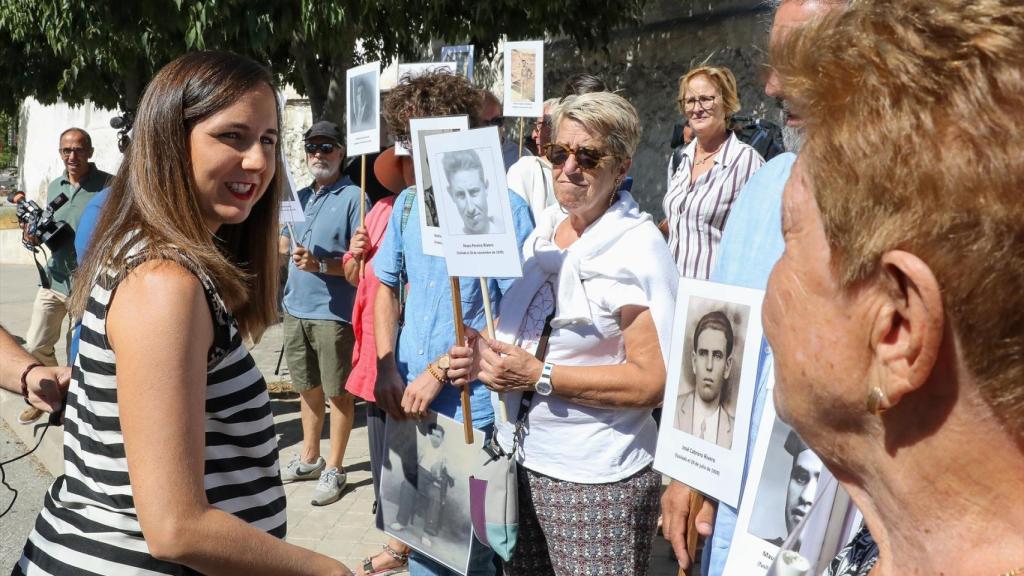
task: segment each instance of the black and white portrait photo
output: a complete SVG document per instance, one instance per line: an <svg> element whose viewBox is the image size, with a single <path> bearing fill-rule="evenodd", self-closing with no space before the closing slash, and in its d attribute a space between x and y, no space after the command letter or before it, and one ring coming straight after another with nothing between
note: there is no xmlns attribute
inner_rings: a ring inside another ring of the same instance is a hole
<svg viewBox="0 0 1024 576"><path fill-rule="evenodd" d="M425 140L427 136L435 134L445 133L451 131L444 129L422 129L417 132L417 143L420 152L418 154L420 166L417 175L419 179L417 183L418 189L423 195L423 200L425 208L425 225L432 228L438 228L439 222L433 184L431 179L428 159L428 155L422 152L425 148Z"/></svg>
<svg viewBox="0 0 1024 576"><path fill-rule="evenodd" d="M750 308L694 297L690 302L690 320L683 369L684 382L680 383L674 418L675 428L727 449L731 448L735 429L735 412L738 383L741 373L743 334Z"/></svg>
<svg viewBox="0 0 1024 576"><path fill-rule="evenodd" d="M457 46L444 46L441 50L441 62L453 62L455 65L455 72L460 75L464 76L471 81L473 80L474 52L474 45L459 45Z"/></svg>
<svg viewBox="0 0 1024 576"><path fill-rule="evenodd" d="M663 405L663 421L660 427L654 465L655 469L715 499L734 507L738 506L744 475L753 403L758 384L758 365L764 339L760 313L765 291L682 277L679 281Z"/></svg>
<svg viewBox="0 0 1024 576"><path fill-rule="evenodd" d="M773 428L749 524L749 533L775 546L781 546L786 538L810 512L811 508L819 496L819 486L824 466L822 462L789 426L777 418ZM799 543L794 549L799 551Z"/></svg>
<svg viewBox="0 0 1024 576"><path fill-rule="evenodd" d="M464 574L468 564L472 531L469 509L469 478L476 456L482 448L482 433L473 445L464 443L462 424L429 411L426 416L417 421L388 419L385 434L388 451L383 467L380 502L385 531L426 555Z"/></svg>
<svg viewBox="0 0 1024 576"><path fill-rule="evenodd" d="M448 221L449 233L456 235L469 235L502 234L506 229L496 202L492 200L493 190L489 183L494 180L485 169L481 155L473 149L444 152L441 157L448 198L453 204L459 217L458 221Z"/></svg>
<svg viewBox="0 0 1024 576"><path fill-rule="evenodd" d="M377 92L377 75L371 72L350 77L349 90L349 132L360 132L376 128L376 122L378 101Z"/></svg>

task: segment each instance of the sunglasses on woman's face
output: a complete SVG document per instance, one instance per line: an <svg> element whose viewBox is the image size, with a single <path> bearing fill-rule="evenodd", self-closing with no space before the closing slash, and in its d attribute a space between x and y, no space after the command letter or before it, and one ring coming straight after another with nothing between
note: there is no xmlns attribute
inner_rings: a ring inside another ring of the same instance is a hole
<svg viewBox="0 0 1024 576"><path fill-rule="evenodd" d="M562 166L568 159L570 155L575 156L577 164L580 168L589 170L598 167L603 160L610 155L597 150L581 147L573 149L561 144L553 143L549 143L544 148L546 156L553 166Z"/></svg>
<svg viewBox="0 0 1024 576"><path fill-rule="evenodd" d="M315 154L318 150L324 154L328 154L332 153L336 149L336 145L332 143L322 143L318 144L314 143L305 143L305 150L307 154Z"/></svg>

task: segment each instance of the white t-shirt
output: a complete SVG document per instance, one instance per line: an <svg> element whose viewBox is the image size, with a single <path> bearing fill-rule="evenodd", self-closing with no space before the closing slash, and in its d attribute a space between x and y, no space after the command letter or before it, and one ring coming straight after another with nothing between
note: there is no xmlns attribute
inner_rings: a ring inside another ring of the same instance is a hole
<svg viewBox="0 0 1024 576"><path fill-rule="evenodd" d="M615 482L632 476L652 462L656 444L657 428L650 408L599 408L581 405L554 395L546 397L534 393L523 442L519 454L521 464L536 472L562 480L587 484ZM591 325L567 326L552 331L546 360L556 365L571 366L591 366L623 364L626 359L620 320L620 309L627 305L649 306L647 299L641 287L601 278L584 280L595 324ZM510 408L510 419L518 411Z"/></svg>

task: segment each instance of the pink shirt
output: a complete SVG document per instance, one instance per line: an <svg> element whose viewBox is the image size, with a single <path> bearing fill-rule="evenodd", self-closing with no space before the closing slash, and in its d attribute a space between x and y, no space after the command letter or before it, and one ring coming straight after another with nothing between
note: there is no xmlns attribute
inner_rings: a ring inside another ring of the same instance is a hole
<svg viewBox="0 0 1024 576"><path fill-rule="evenodd" d="M372 259L381 243L391 215L396 196L390 196L377 201L365 217L365 224L369 238L364 275L357 287L352 317L352 324L355 336L355 345L353 349L352 368L345 387L352 394L370 402L375 401L374 390L377 373L373 310L376 292L381 284L373 270ZM346 253L342 262L347 263L352 257Z"/></svg>

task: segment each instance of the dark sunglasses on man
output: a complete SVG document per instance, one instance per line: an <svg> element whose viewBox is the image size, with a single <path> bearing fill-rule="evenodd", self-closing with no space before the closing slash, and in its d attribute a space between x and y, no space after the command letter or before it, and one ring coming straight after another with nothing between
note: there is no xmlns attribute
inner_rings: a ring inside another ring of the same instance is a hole
<svg viewBox="0 0 1024 576"><path fill-rule="evenodd" d="M590 170L598 167L605 158L612 156L601 151L583 147L573 149L561 144L554 143L550 143L544 146L545 156L553 166L562 166L568 159L570 155L575 156L577 164L580 168Z"/></svg>
<svg viewBox="0 0 1024 576"><path fill-rule="evenodd" d="M339 146L333 143L305 143L305 150L307 154L315 154L318 150L324 154L330 154Z"/></svg>
<svg viewBox="0 0 1024 576"><path fill-rule="evenodd" d="M490 126L503 127L505 119L504 116L498 116L491 119L482 121L484 126Z"/></svg>

